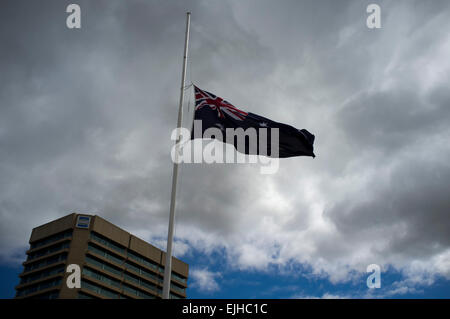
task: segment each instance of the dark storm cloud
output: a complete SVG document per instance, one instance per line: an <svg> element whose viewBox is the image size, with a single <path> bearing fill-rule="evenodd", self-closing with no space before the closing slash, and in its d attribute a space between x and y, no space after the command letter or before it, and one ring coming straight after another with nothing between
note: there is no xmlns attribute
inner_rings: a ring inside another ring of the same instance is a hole
<svg viewBox="0 0 450 319"><path fill-rule="evenodd" d="M82 1L77 3L82 7L82 30L68 30L65 26L65 8L68 2L47 1L40 3L17 2L8 4L1 13L2 51L1 128L0 132L2 184L2 235L9 244L3 248L6 255L11 247L24 244L30 228L49 219L75 211L96 212L122 225L142 229L162 232L169 199L171 166L170 157L170 133L175 124L177 100L184 32L184 15L187 9L196 11L196 22L192 29L192 54L201 62L198 68L206 84L227 65L238 78L264 77L269 67L241 66L256 57L267 61L267 57L255 37L240 28L235 22L229 5L194 2L154 2L138 1L127 3ZM201 14L209 9L225 18L218 20L213 15ZM211 25L218 29L213 37L205 31ZM9 226L12 222L20 228L21 238ZM222 65L213 62L219 55L222 59ZM237 35L232 41L226 41L229 34ZM18 216L23 216L24 224L17 221ZM191 67L187 73L191 81Z"/></svg>
<svg viewBox="0 0 450 319"><path fill-rule="evenodd" d="M450 95L444 85L434 89L424 97L414 94L410 91L399 88L395 91L368 93L352 101L343 109L339 113L337 117L348 138L352 140L361 151L375 149L379 151L384 150L383 156L388 156L397 151L401 151L403 147L408 146L419 137L426 138L438 134L447 128L450 121ZM417 152L423 151L417 148Z"/></svg>
<svg viewBox="0 0 450 319"><path fill-rule="evenodd" d="M379 186L376 179L372 180L366 189L360 190L367 193L368 198L357 203L351 204L344 202L337 204L325 214L332 219L338 230L348 236L361 235L368 230L388 228L397 223L402 224L406 227L402 233L393 233L389 243L388 251L396 253L410 255L414 250L417 255L432 253L444 247L448 247L450 238L448 232L450 228L448 216L450 207L450 202L447 195L447 185L450 175L450 166L445 162L437 163L423 161L411 160L402 165L391 174L389 188Z"/></svg>

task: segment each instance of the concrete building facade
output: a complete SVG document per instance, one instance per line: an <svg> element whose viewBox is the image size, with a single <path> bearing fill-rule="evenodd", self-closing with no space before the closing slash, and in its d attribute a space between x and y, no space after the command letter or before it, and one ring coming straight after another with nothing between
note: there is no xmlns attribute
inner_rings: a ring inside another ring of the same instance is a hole
<svg viewBox="0 0 450 319"><path fill-rule="evenodd" d="M30 248L27 252L27 260L23 263L24 269L20 276L20 283L16 287L16 298L67 299L89 298L114 299L130 298L135 299L161 299L165 259L165 252L142 240L98 216L74 213L33 229L29 240ZM173 257L172 262L171 299L186 298L186 292L189 267L185 262ZM79 265L81 273L81 288L69 288L66 281L71 274L66 267L72 264Z"/></svg>

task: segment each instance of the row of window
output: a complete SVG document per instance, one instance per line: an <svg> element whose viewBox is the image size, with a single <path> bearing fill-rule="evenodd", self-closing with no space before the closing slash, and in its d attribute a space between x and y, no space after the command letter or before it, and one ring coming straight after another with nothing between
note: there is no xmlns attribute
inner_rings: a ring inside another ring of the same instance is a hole
<svg viewBox="0 0 450 319"><path fill-rule="evenodd" d="M81 283L81 287L94 292L105 297L115 299L125 299L126 297L115 292L105 288L101 286L88 281L82 280ZM123 290L138 297L146 299L155 299L156 297L150 294L144 292L140 290L136 289L129 285L125 284L123 286ZM85 294L79 291L78 298L83 299L91 299L95 298ZM96 276L96 274L88 273L93 275ZM83 269L83 274L86 274ZM96 279L100 280L98 277Z"/></svg>
<svg viewBox="0 0 450 319"><path fill-rule="evenodd" d="M97 297L95 297L89 294L85 293L81 291L79 291L77 297L79 299L100 299ZM122 295L119 295L119 299L128 299L128 298ZM117 299L117 297L114 297L114 299Z"/></svg>
<svg viewBox="0 0 450 319"><path fill-rule="evenodd" d="M118 299L118 294L115 292L98 285L95 284L84 280L81 280L81 288L83 288L94 292L100 295L107 297L107 298Z"/></svg>
<svg viewBox="0 0 450 319"><path fill-rule="evenodd" d="M79 293L78 291L78 299L97 299L97 297L92 296L88 294L84 293L80 291ZM170 299L181 299L180 297L170 294ZM45 298L44 296L44 299L54 299L58 297L58 293L56 292L53 298ZM129 298L123 295L119 295L119 299L129 299ZM146 299L152 299L152 296L150 296ZM117 297L113 297L116 299L117 299ZM145 296L142 297L145 298Z"/></svg>
<svg viewBox="0 0 450 319"><path fill-rule="evenodd" d="M56 278L51 280L42 282L38 284L33 285L24 289L18 290L16 296L19 297L24 296L41 290L60 285L62 280L61 278Z"/></svg>
<svg viewBox="0 0 450 319"><path fill-rule="evenodd" d="M138 274L143 275L143 276L154 280L158 282L158 283L162 283L163 280L161 276L156 275L142 267L140 267L128 261L125 264L126 269L132 270L133 271Z"/></svg>
<svg viewBox="0 0 450 319"><path fill-rule="evenodd" d="M126 248L117 244L114 242L106 238L105 237L93 232L91 232L90 237L91 235L91 239L104 245L122 254L126 254L125 253Z"/></svg>
<svg viewBox="0 0 450 319"><path fill-rule="evenodd" d="M131 294L135 295L141 298L148 299L156 299L156 297L150 294L146 293L131 286L126 284L124 284L123 287L124 291L126 291Z"/></svg>
<svg viewBox="0 0 450 319"><path fill-rule="evenodd" d="M130 269L139 274L144 276L145 277L150 278L155 280L160 284L164 283L163 282L163 278L159 276L157 276L149 272L145 269L141 267L132 264L127 261L125 265L127 269ZM171 288L179 293L184 294L185 292L185 288L177 285L173 283L171 283ZM126 274L126 278L128 276L129 280L136 283L140 285L144 285L140 283L142 282L146 282L141 279L137 277L128 275ZM162 292L161 288L157 288L153 285L152 284L153 288L147 287L148 288L154 290L155 290L155 287L158 293L162 293Z"/></svg>
<svg viewBox="0 0 450 319"><path fill-rule="evenodd" d="M82 273L87 276L93 278L106 284L106 285L113 286L119 288L120 288L120 281L109 277L105 276L99 272L94 270L92 270L89 268L84 267Z"/></svg>
<svg viewBox="0 0 450 319"><path fill-rule="evenodd" d="M69 248L70 244L70 242L65 242L51 246L48 247L33 253L30 253L28 256L27 261L35 259L41 257L45 255L50 254L63 249Z"/></svg>
<svg viewBox="0 0 450 319"><path fill-rule="evenodd" d="M56 267L33 274L21 278L20 284L23 284L32 282L40 279L64 272L65 270L65 265L61 265Z"/></svg>
<svg viewBox="0 0 450 319"><path fill-rule="evenodd" d="M124 275L124 279L137 285L140 286L144 287L157 293L161 294L162 292L161 288L158 287L153 284L141 279L141 278L125 273Z"/></svg>
<svg viewBox="0 0 450 319"><path fill-rule="evenodd" d="M187 278L181 276L174 272L172 272L171 276L172 278L177 280L178 281L183 282L181 283L187 284Z"/></svg>
<svg viewBox="0 0 450 319"><path fill-rule="evenodd" d="M132 282L138 285L154 291L160 294L162 293L162 289L155 285L140 278L131 274L125 273L123 274L121 270L93 257L86 256L86 261L88 265L92 265L98 268L121 277L130 282ZM157 276L143 268L136 266L131 263L127 261L125 265L128 270L132 270L137 273L148 278L158 281L161 285L163 280L162 277ZM171 288L179 293L184 294L186 289L172 283Z"/></svg>
<svg viewBox="0 0 450 319"><path fill-rule="evenodd" d="M72 229L65 231L48 237L35 242L30 245L30 249L34 249L62 239L71 237L72 235Z"/></svg>
<svg viewBox="0 0 450 319"><path fill-rule="evenodd" d="M54 264L58 262L66 260L67 256L67 253L63 253L45 259L40 261L29 264L24 267L24 272L28 272L37 269L44 267L48 265Z"/></svg>
<svg viewBox="0 0 450 319"><path fill-rule="evenodd" d="M146 281L136 276L131 275L127 273L123 274L120 270L92 257L88 256L87 255L86 260L87 264L91 264L99 268L109 272L120 276L126 280L135 284L146 288L154 291L158 293L162 292L160 288L159 288L153 284ZM120 281L107 277L96 271L92 270L88 268L83 268L83 274L91 277L116 287L120 287ZM147 272L148 277L152 278L156 277L148 272Z"/></svg>
<svg viewBox="0 0 450 319"><path fill-rule="evenodd" d="M94 245L90 243L88 245L88 251L91 251L98 255L103 257L119 265L122 265L125 259L117 257L114 255L105 250Z"/></svg>
<svg viewBox="0 0 450 319"><path fill-rule="evenodd" d="M111 266L101 261L91 257L87 255L85 260L88 265L92 265L97 267L110 273L120 276L122 276L122 270L118 268Z"/></svg>
<svg viewBox="0 0 450 319"><path fill-rule="evenodd" d="M164 273L164 268L152 261L138 254L131 251L127 251L127 256L131 259L140 263L158 272ZM91 232L91 238L95 241L100 243L122 254L125 254L125 249L112 241L104 237L93 232ZM103 250L100 249L93 246L91 250L114 261L118 264L122 264L123 260L116 257ZM172 273L172 277L177 280L187 285L187 278L181 276L173 272ZM130 268L134 267L130 263ZM159 280L158 278L154 278L155 280ZM139 271L136 272L140 273Z"/></svg>
<svg viewBox="0 0 450 319"><path fill-rule="evenodd" d="M183 287L181 287L175 284L171 283L171 289L179 293L184 294L185 294L185 288Z"/></svg>
<svg viewBox="0 0 450 319"><path fill-rule="evenodd" d="M156 271L162 272L164 271L163 267L162 267L151 261L137 254L130 251L127 252L128 257L140 263L145 265L150 268L155 270Z"/></svg>

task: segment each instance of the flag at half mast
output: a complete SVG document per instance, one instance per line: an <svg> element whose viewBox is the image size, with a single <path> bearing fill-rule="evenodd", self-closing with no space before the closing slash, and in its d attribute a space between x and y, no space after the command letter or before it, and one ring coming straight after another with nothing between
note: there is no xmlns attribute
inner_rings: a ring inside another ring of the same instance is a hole
<svg viewBox="0 0 450 319"><path fill-rule="evenodd" d="M201 130L196 130L194 125L191 138L203 138L206 130L213 128L220 130L221 134L222 142L233 144L237 151L247 154L260 155L283 158L298 156L310 156L315 157L313 147L315 136L305 129L298 129L292 126L274 121L258 115L240 110L225 100L211 93L194 86L195 90L195 111L194 118L195 122L201 121ZM227 129L234 129L234 132L239 131L249 132L252 128L256 138L256 145L251 145L251 134L245 135L245 141L242 145L238 143L238 138L236 135L227 140ZM276 142L278 152L273 151L272 134L274 134L272 129L278 129L278 139ZM265 138L261 138L260 134L266 134ZM214 134L214 138L221 140Z"/></svg>

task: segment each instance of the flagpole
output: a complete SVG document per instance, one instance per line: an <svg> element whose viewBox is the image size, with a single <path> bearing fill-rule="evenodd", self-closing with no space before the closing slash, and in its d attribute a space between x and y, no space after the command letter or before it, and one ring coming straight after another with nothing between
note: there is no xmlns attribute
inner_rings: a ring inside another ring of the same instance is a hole
<svg viewBox="0 0 450 319"><path fill-rule="evenodd" d="M185 42L182 75L181 84L179 105L177 127L177 136L175 154L175 161L173 167L172 184L171 195L170 210L167 245L165 264L163 288L163 299L169 299L170 292L172 257L172 247L175 215L176 193L177 188L178 166L179 147L180 131L182 123L183 110L182 109L184 97L185 81L187 63L188 47L190 23L190 12L187 12L186 25Z"/></svg>

